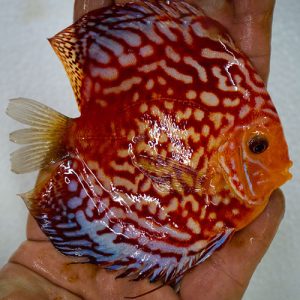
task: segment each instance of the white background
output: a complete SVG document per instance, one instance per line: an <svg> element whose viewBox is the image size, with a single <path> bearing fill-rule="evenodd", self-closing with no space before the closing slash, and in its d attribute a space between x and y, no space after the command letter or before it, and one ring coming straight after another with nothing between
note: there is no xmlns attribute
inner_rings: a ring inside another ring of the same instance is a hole
<svg viewBox="0 0 300 300"><path fill-rule="evenodd" d="M35 178L34 174L19 176L11 174L9 164L9 153L16 147L7 141L9 132L16 128L16 124L4 114L8 99L20 96L36 99L70 116L78 115L77 109L69 83L62 67L51 48L46 39L72 23L72 11L73 1L67 0L0 0L0 155L0 267L5 263L12 252L25 237L25 229L27 212L23 203L15 194L32 189ZM269 89L283 122L294 165L293 171L294 179L284 187L287 200L286 215L278 234L270 249L257 270L244 299L249 300L263 300L268 299L277 300L300 299L300 234L299 230L300 212L300 195L299 191L300 179L300 26L299 18L300 14L300 0L278 0L274 20L272 65L269 85Z"/></svg>

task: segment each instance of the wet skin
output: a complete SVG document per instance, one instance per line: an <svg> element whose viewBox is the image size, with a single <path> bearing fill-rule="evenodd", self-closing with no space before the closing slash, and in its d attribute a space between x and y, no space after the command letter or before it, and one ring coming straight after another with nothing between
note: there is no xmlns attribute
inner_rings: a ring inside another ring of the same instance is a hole
<svg viewBox="0 0 300 300"><path fill-rule="evenodd" d="M99 267L90 265L69 264L74 260L58 253L40 230L33 219L29 217L27 232L27 240L20 246L0 272L0 299L53 299L122 299L126 296L138 295L154 288L146 280L138 282L130 282L126 279L115 280L116 273L106 271ZM162 299L166 300L177 299L234 299L241 299L256 267L267 250L276 232L284 213L284 197L280 191L276 191L271 197L268 206L260 216L250 225L236 234L223 248L202 264L184 276L179 296L168 286L144 297L141 299ZM229 0L215 0L200 0L198 1L188 1L200 5L208 15L218 20L227 27L239 47L247 54L260 75L266 82L269 73L271 28L274 0ZM101 0L77 1L75 5L75 19L90 10L112 4L113 1ZM119 4L129 1L114 1Z"/></svg>

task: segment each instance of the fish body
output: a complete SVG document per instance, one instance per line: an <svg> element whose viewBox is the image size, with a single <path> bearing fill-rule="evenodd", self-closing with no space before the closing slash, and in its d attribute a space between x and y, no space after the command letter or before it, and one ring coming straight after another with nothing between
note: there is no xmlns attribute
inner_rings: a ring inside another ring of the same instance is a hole
<svg viewBox="0 0 300 300"><path fill-rule="evenodd" d="M80 118L70 119L32 100L16 99L9 104L8 115L32 127L12 133L11 138L15 142L28 145L12 155L13 170L18 173L41 169L35 189L21 196L41 228L57 249L65 255L83 257L88 262L98 264L110 269L124 271L123 276L131 276L136 279L148 278L152 281L160 279L166 282L178 278L188 269L204 260L223 244L233 233L243 228L257 217L266 206L271 192L290 178L288 170L291 164L280 120L263 82L252 66L249 60L235 45L225 28L197 9L181 1L144 1L120 6L108 7L88 13L77 22L50 39L51 44L63 63L71 82L81 113Z"/></svg>

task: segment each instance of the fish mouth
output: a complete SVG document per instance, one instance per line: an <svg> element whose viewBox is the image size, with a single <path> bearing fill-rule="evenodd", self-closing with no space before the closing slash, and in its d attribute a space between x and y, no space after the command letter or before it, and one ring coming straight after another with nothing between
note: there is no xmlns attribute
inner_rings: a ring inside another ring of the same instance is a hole
<svg viewBox="0 0 300 300"><path fill-rule="evenodd" d="M277 172L275 171L271 173L271 171L269 177L270 179L272 177L272 173L276 175L274 179L272 180L266 180L265 186L261 186L261 187L257 184L254 190L254 193L250 195L250 193L246 198L247 202L251 205L259 205L268 200L270 196L275 190L279 188L283 185L288 181L292 179L293 176L289 169L294 165L290 162L287 167L283 170Z"/></svg>
<svg viewBox="0 0 300 300"><path fill-rule="evenodd" d="M222 171L224 180L231 191L239 200L250 205L262 205L270 196L273 191L279 188L288 181L292 179L293 176L289 169L293 166L293 161L289 161L285 169L272 172L269 173L269 175L265 175L266 179L260 183L253 183L250 177L244 169L245 173L249 176L241 176L239 179L239 185L243 185L243 192L238 189L238 185L234 183L232 179L227 173L224 167L220 164ZM273 178L272 174L277 174Z"/></svg>
<svg viewBox="0 0 300 300"><path fill-rule="evenodd" d="M289 161L288 165L286 169L280 172L280 177L282 181L277 187L278 188L286 182L292 179L293 178L293 174L290 171L291 167L292 169L293 163L292 161Z"/></svg>
<svg viewBox="0 0 300 300"><path fill-rule="evenodd" d="M290 170L293 166L293 162L291 161L289 161L288 165L285 171L287 176L289 176L289 179L292 179L293 175L290 171Z"/></svg>

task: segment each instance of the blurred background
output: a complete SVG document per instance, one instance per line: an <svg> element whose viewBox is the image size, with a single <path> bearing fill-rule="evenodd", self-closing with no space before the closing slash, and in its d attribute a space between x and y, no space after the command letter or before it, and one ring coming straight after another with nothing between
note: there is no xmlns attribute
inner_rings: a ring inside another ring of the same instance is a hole
<svg viewBox="0 0 300 300"><path fill-rule="evenodd" d="M15 194L29 190L34 186L35 174L19 176L10 173L9 155L16 147L8 142L8 133L17 128L16 124L5 115L5 110L9 99L21 96L38 100L69 116L77 116L78 112L69 82L61 64L55 55L46 39L50 37L72 23L73 1L69 0L1 0L0 21L0 164L0 267L5 264L10 255L25 238L25 232L27 211L24 204ZM294 179L283 187L287 201L286 214L279 231L270 249L259 266L244 297L247 300L263 300L267 299L278 300L300 299L300 257L299 253L300 241L299 227L300 217L300 108L300 0L277 0L277 6L275 11L273 37L273 47L269 85L269 90L281 117L290 149L290 154L294 163L293 171Z"/></svg>

